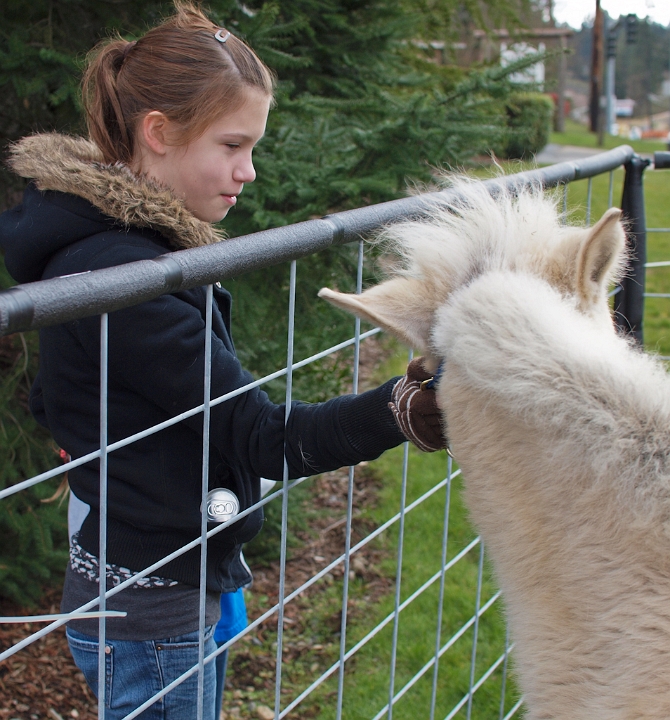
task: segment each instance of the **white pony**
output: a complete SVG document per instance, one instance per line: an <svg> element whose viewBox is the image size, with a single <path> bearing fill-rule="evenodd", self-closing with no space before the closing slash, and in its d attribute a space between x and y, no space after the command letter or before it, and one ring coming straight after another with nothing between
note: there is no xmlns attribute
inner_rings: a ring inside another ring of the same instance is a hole
<svg viewBox="0 0 670 720"><path fill-rule="evenodd" d="M537 189L512 192L499 185L494 198L480 182L456 181L456 199L429 208L426 219L393 225L383 233L401 258L390 279L356 297L323 289L320 295L336 305L385 328L445 367L437 390L452 450L464 473L466 499L473 521L484 539L504 596L511 635L516 643L516 669L530 720L669 720L670 711L670 383L660 363L636 349L614 329L607 302L607 285L619 274L623 260L625 236L618 209L610 209L591 230L562 226L554 201Z"/></svg>

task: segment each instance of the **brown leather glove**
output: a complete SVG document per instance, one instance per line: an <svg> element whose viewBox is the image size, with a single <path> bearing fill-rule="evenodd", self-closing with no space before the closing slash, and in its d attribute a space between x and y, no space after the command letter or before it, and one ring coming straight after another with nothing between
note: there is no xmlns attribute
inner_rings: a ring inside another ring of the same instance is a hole
<svg viewBox="0 0 670 720"><path fill-rule="evenodd" d="M433 377L423 369L423 358L416 358L408 364L406 375L397 382L392 392L392 400L388 405L394 415L395 420L403 434L423 452L432 452L447 448L446 436L443 430L441 413L437 406L435 388L422 388L421 383Z"/></svg>

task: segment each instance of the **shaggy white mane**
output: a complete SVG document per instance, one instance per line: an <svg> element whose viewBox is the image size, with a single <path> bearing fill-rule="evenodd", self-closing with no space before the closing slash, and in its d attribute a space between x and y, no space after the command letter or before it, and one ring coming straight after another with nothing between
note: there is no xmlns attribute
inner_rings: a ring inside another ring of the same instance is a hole
<svg viewBox="0 0 670 720"><path fill-rule="evenodd" d="M388 226L380 232L373 242L387 249L388 276L401 276L426 282L436 298L445 299L449 293L484 273L496 270L509 270L542 276L563 294L575 292L572 280L575 259L574 248L584 237L584 228L568 223L559 211L559 192L545 192L540 185L514 186L501 182L485 184L464 176L451 176L444 179L446 193L440 198L427 199L425 217ZM616 282L622 274L626 258L622 252L615 265L610 268L609 283Z"/></svg>
<svg viewBox="0 0 670 720"><path fill-rule="evenodd" d="M572 229L561 222L558 212L558 197L554 194L544 193L539 185L520 188L510 188L501 182L496 185L493 193L481 182L464 177L450 177L445 180L446 188L443 198L427 201L426 216L421 219L392 225L381 231L376 241L399 256L401 262L393 267L392 273L430 281L442 286L448 277L451 286L462 285L474 276L491 270L514 269L533 269L572 233Z"/></svg>

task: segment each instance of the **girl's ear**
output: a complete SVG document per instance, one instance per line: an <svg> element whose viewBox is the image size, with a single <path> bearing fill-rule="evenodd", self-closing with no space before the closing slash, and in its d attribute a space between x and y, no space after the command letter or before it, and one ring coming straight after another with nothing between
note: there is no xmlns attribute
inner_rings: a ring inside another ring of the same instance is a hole
<svg viewBox="0 0 670 720"><path fill-rule="evenodd" d="M578 251L576 284L578 297L587 305L591 305L599 300L611 276L616 270L625 246L625 233L620 222L621 212L618 208L611 208L603 216L590 230Z"/></svg>
<svg viewBox="0 0 670 720"><path fill-rule="evenodd" d="M342 309L385 329L409 346L423 353L429 352L429 341L435 308L430 298L426 297L426 286L421 281L411 278L395 278L367 290L360 295L340 293L323 287L317 295Z"/></svg>
<svg viewBox="0 0 670 720"><path fill-rule="evenodd" d="M157 155L165 155L168 146L167 139L170 122L166 116L161 112L157 111L151 111L144 116L139 122L138 133L140 141L143 145Z"/></svg>

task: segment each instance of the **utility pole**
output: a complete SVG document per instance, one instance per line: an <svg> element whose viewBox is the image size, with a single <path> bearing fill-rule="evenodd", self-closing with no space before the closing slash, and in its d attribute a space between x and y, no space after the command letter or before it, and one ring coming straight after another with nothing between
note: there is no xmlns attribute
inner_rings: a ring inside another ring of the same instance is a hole
<svg viewBox="0 0 670 720"><path fill-rule="evenodd" d="M616 116L615 79L616 55L619 23L613 23L612 18L607 18L606 27L607 40L606 45L607 49L606 84L606 123L605 132L611 135Z"/></svg>
<svg viewBox="0 0 670 720"><path fill-rule="evenodd" d="M560 41L561 53L559 61L558 102L555 130L561 133L565 131L565 98L567 66L567 56L566 52L567 46L567 37L561 34Z"/></svg>
<svg viewBox="0 0 670 720"><path fill-rule="evenodd" d="M601 113L600 106L603 47L603 14L600 5L600 0L596 0L596 12L595 16L592 37L593 35L592 52L591 76L590 119L590 126L591 132L600 133L602 124L600 120ZM599 136L599 143L602 144L602 140Z"/></svg>

